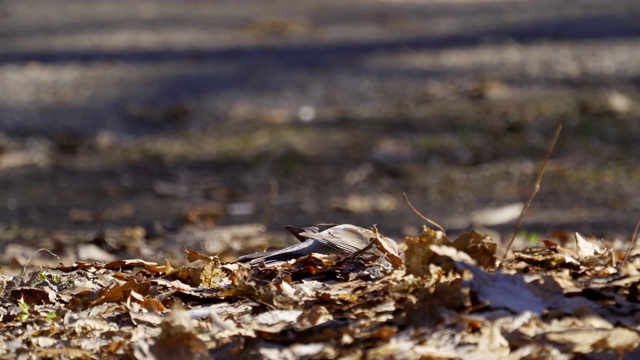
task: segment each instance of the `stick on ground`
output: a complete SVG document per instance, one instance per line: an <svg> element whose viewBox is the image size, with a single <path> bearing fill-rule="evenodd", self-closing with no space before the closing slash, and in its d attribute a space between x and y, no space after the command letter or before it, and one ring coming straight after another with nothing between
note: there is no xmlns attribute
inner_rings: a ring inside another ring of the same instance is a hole
<svg viewBox="0 0 640 360"><path fill-rule="evenodd" d="M402 194L405 200L409 206L414 212L417 215L421 218L441 231L446 235L446 232L443 227L436 222L428 218L418 211L412 204L409 200L407 195L403 192Z"/></svg>
<svg viewBox="0 0 640 360"><path fill-rule="evenodd" d="M520 214L516 225L514 229L510 240L506 248L502 258L502 262L504 262L507 255L513 242L519 231L523 221L524 217L530 206L534 198L537 194L539 190L544 170L559 136L562 129L562 124L559 124L555 133L552 141L548 149L545 157L542 163L537 176L533 190L530 196L524 206Z"/></svg>
<svg viewBox="0 0 640 360"><path fill-rule="evenodd" d="M639 220L636 225L634 231L630 240L630 243L628 248L625 254L624 261L626 262L633 248L634 246L635 248L635 243L639 228L640 228L640 220Z"/></svg>

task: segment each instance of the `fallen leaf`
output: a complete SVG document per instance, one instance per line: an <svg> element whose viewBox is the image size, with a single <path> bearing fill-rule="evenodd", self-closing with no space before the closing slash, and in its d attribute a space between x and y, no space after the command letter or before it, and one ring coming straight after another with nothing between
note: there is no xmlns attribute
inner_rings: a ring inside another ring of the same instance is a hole
<svg viewBox="0 0 640 360"><path fill-rule="evenodd" d="M575 232L575 242L579 259L583 259L588 257L595 256L603 254L604 250L598 245L588 241L582 237L579 233Z"/></svg>
<svg viewBox="0 0 640 360"><path fill-rule="evenodd" d="M434 257L438 255L429 248L433 245L441 245L449 242L443 232L424 227L422 233L416 238L407 238L405 242L407 249L405 252L406 260L405 259L407 273L417 276L421 276L429 274L430 272L429 264L433 263Z"/></svg>

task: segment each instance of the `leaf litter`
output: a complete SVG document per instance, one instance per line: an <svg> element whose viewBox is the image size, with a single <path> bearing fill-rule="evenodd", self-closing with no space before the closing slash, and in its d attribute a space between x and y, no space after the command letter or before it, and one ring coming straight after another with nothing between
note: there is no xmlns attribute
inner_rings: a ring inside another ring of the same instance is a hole
<svg viewBox="0 0 640 360"><path fill-rule="evenodd" d="M420 235L407 238L400 246L407 257L399 257L397 249L373 226L370 246L377 256L314 253L269 266L220 261L219 257L184 249L189 266L175 266L134 259L99 262L80 262L0 277L0 359L48 358L73 359L121 358L148 359L188 358L201 359L240 357L274 359L359 358L382 359L501 359L574 358L607 359L632 358L640 355L640 256L634 254L627 259L618 251L574 233L573 240L561 244L545 239L540 245L516 251L503 264L496 254L497 245L490 236L471 230L450 241L444 231L425 227Z"/></svg>

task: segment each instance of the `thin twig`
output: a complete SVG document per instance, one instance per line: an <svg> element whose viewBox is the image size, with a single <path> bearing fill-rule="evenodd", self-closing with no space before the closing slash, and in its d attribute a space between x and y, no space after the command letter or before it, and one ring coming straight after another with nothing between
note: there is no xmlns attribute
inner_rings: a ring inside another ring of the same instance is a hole
<svg viewBox="0 0 640 360"><path fill-rule="evenodd" d="M26 273L26 269L27 267L31 262L33 257L40 252L46 252L58 259L59 263L62 264L61 258L57 255L48 249L41 248L31 254L26 262L23 266L22 273Z"/></svg>
<svg viewBox="0 0 640 360"><path fill-rule="evenodd" d="M627 250L625 255L624 260L626 262L630 254L632 249L635 247L635 243L636 239L640 226L640 220L639 220L636 225L632 236L630 240L630 244Z"/></svg>
<svg viewBox="0 0 640 360"><path fill-rule="evenodd" d="M545 157L540 167L533 190L530 196L524 206L519 216L518 221L514 229L510 240L507 246L502 258L503 263L519 231L522 224L524 218L534 198L537 194L540 188L542 177L547 163L550 157L554 147L559 137L560 133L562 129L562 124L559 124L555 133L552 141L548 149Z"/></svg>
<svg viewBox="0 0 640 360"><path fill-rule="evenodd" d="M446 232L443 227L436 222L428 218L418 211L412 204L409 200L407 195L403 192L402 194L406 202L409 206L414 212L414 213L427 222L437 228L441 231L446 235Z"/></svg>

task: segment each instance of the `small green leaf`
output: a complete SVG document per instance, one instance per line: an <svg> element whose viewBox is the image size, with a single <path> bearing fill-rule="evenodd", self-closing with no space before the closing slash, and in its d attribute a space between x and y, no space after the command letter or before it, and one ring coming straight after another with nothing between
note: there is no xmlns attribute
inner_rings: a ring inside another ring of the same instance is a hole
<svg viewBox="0 0 640 360"><path fill-rule="evenodd" d="M47 322L53 322L53 321L57 316L56 312L54 309L53 311L48 314L47 314L46 318L45 318Z"/></svg>
<svg viewBox="0 0 640 360"><path fill-rule="evenodd" d="M25 315L24 313L20 315L18 319L20 322L24 322L28 319L29 315L28 313L26 314Z"/></svg>

